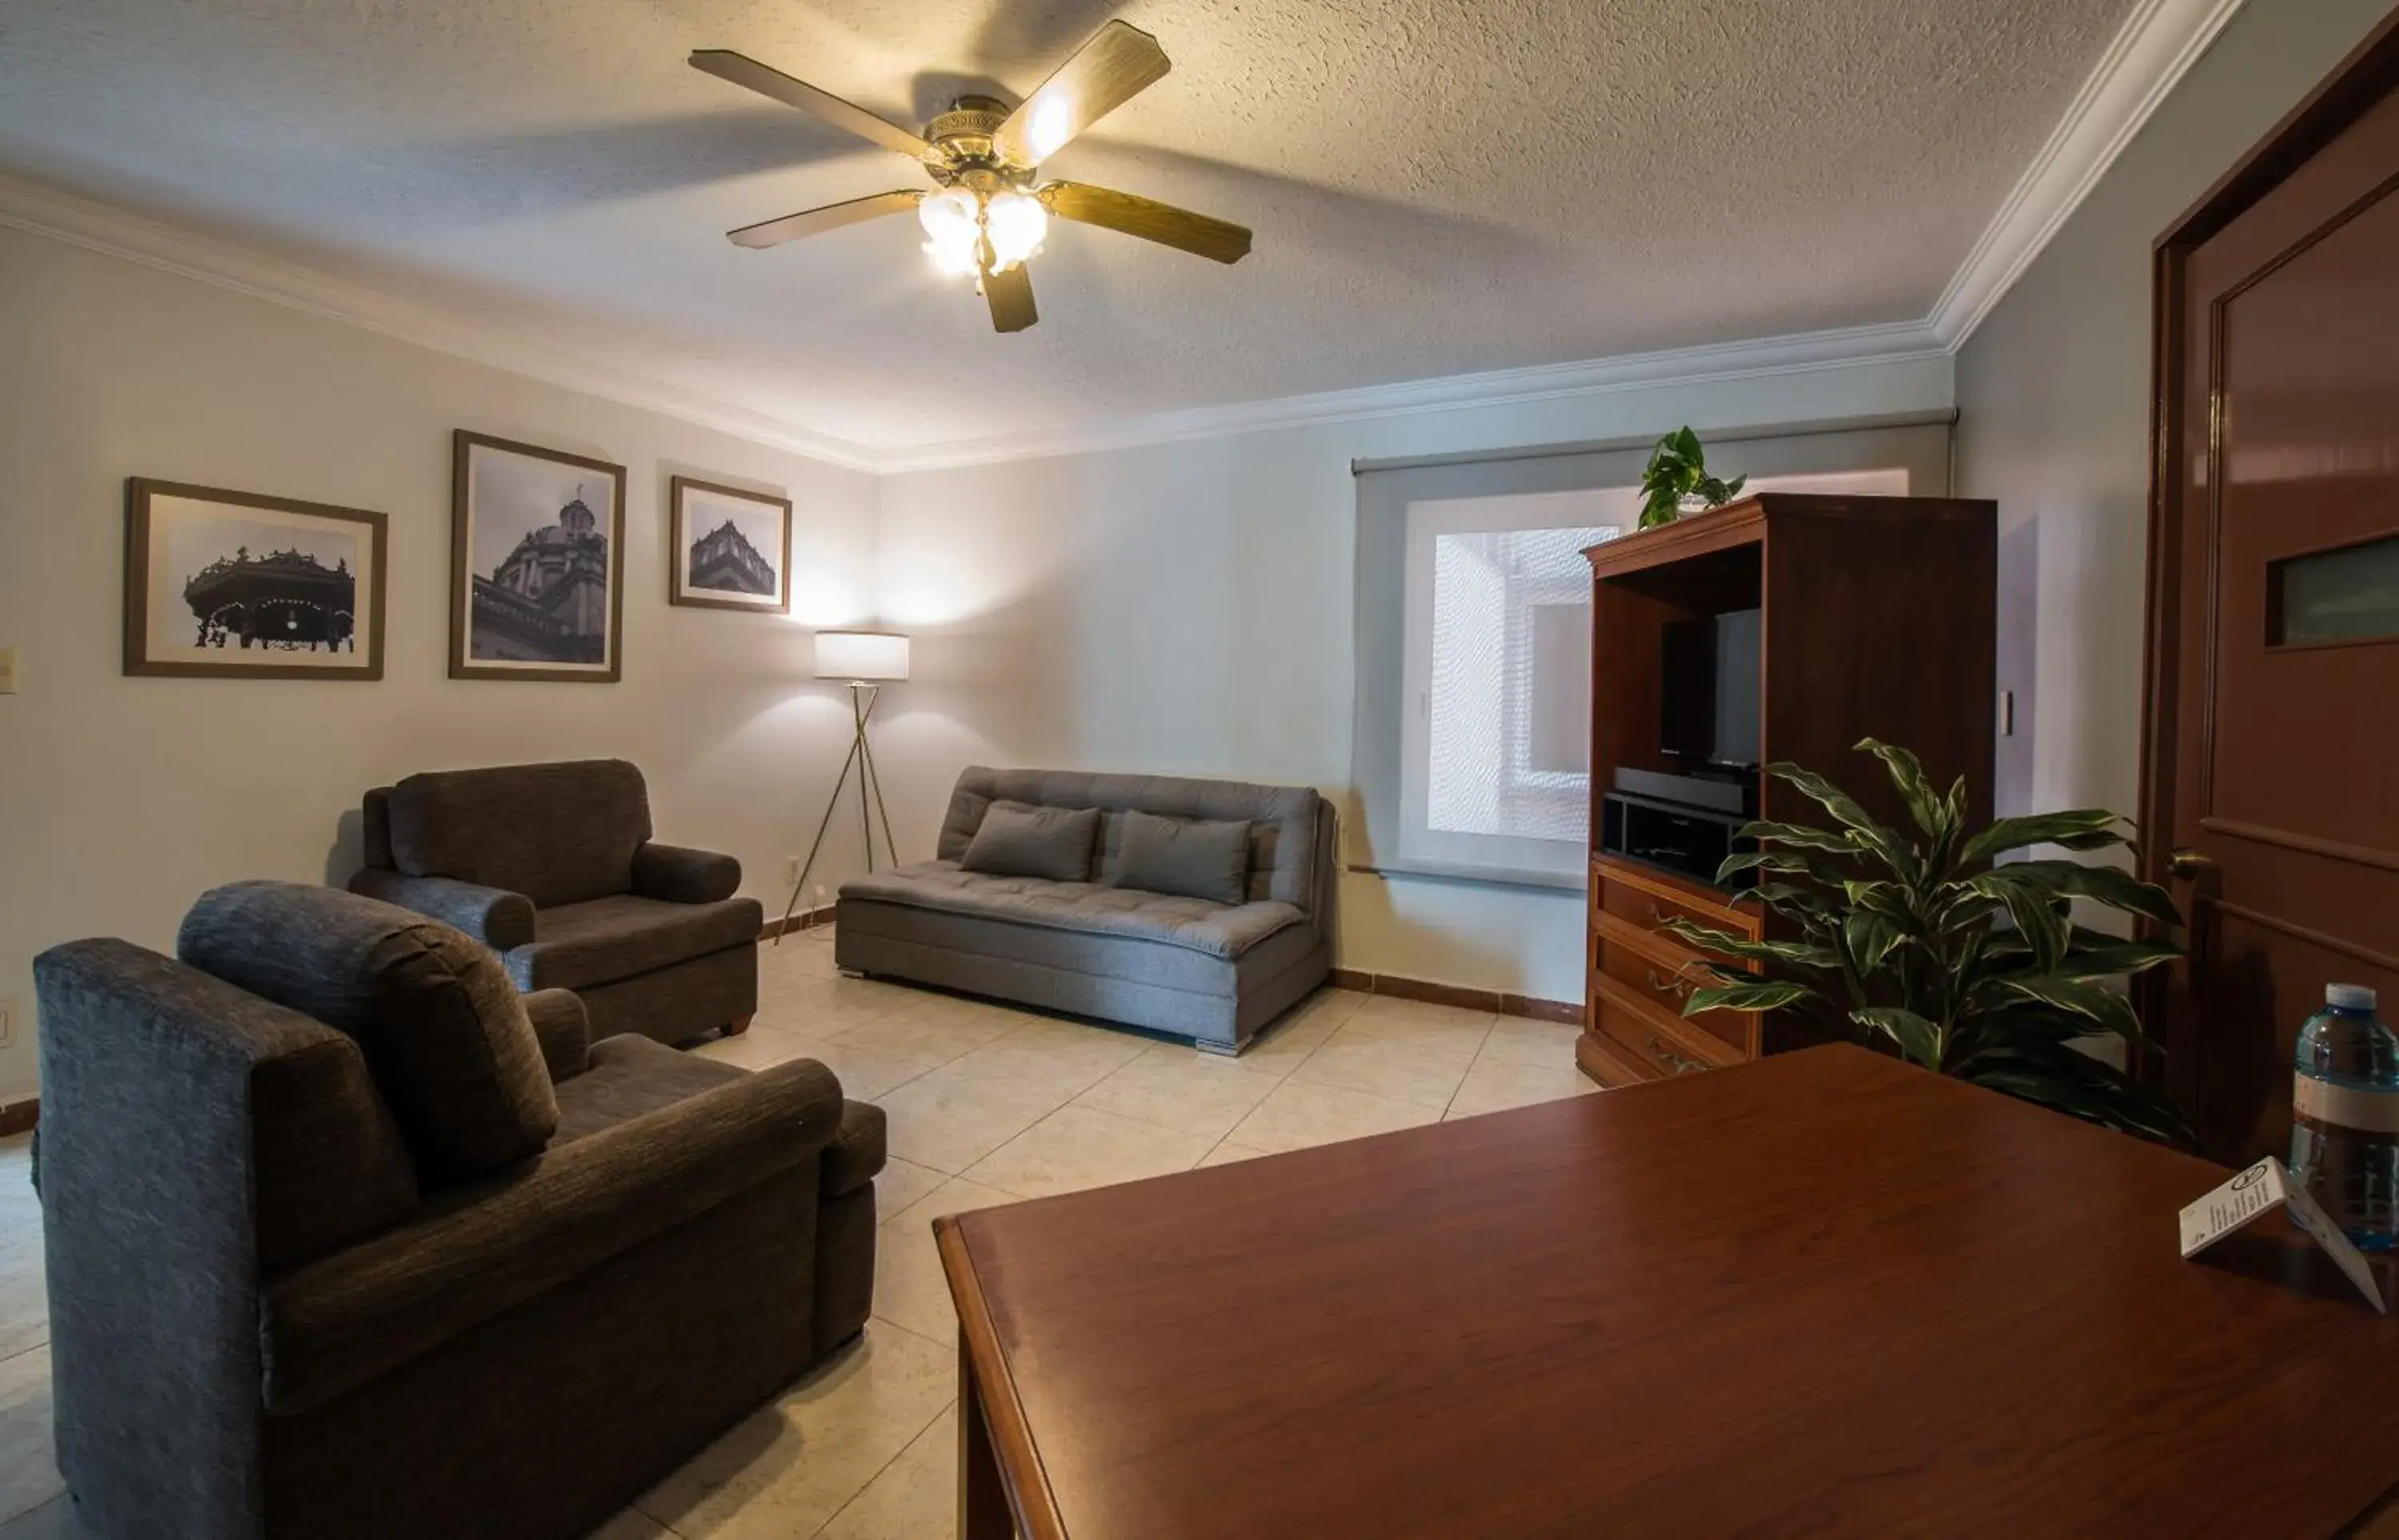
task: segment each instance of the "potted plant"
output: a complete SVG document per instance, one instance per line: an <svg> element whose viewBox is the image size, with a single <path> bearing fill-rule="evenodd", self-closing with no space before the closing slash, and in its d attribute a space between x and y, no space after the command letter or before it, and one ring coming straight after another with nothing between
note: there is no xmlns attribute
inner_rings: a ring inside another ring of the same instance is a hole
<svg viewBox="0 0 2399 1540"><path fill-rule="evenodd" d="M1687 426L1660 439L1644 471L1640 486L1645 504L1637 527L1646 529L1673 522L1684 513L1704 511L1720 507L1738 496L1747 478L1738 476L1728 482L1708 474L1702 445L1693 430Z"/></svg>
<svg viewBox="0 0 2399 1540"><path fill-rule="evenodd" d="M2093 1033L2112 1033L2132 1047L2150 1047L2127 999L2099 982L2152 968L2182 954L2170 940L2117 937L2074 924L2069 912L2075 899L2172 927L2181 919L2166 892L2120 869L2061 859L2027 859L1994 865L1995 857L2041 844L2085 852L2130 845L2125 820L2102 808L2000 818L1976 832L1965 830L1965 781L1937 793L1911 752L1867 737L1856 747L1880 759L1921 838L1887 828L1828 779L1786 763L1767 768L1823 807L1832 826L1755 821L1742 832L1756 845L1724 861L1718 882L1755 871L1754 898L1787 923L1779 936L1758 940L1679 919L1667 927L1697 948L1757 966L1756 974L1710 968L1714 982L1690 993L1684 1011L1796 1009L1840 1033L1887 1041L1905 1059L1931 1070L2155 1141L2189 1146L2192 1133L2180 1110L2157 1091L2073 1045Z"/></svg>

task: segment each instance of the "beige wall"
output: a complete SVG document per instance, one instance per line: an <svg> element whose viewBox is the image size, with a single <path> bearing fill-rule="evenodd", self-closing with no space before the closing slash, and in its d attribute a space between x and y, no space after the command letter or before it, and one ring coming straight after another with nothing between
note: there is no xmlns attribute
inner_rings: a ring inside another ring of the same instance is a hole
<svg viewBox="0 0 2399 1540"><path fill-rule="evenodd" d="M0 1098L34 1087L32 956L58 940L106 933L165 949L192 898L212 884L248 875L338 882L356 863L355 809L360 790L416 769L586 755L623 755L645 769L662 837L732 852L744 860L747 890L780 908L783 858L805 848L847 737L847 703L808 678L807 623L857 621L873 612L874 479L404 344L344 325L62 244L0 229L0 645L19 650L23 693L0 698L0 996L17 1004L16 1041L0 1052ZM391 519L386 679L381 683L129 679L120 674L122 486L131 473L383 510ZM613 686L447 681L450 431L461 426L610 459L629 467L623 682ZM676 472L786 491L795 500L799 608L793 620L668 607L662 554L665 480ZM859 836L851 820L837 825L831 879L857 869Z"/></svg>
<svg viewBox="0 0 2399 1540"><path fill-rule="evenodd" d="M2002 745L2001 809L2100 804L2129 812L2136 805L2144 613L2151 242L2387 15L2392 0L2250 0L1958 356L1959 493L1999 502L2002 582L2001 686L2019 692L2019 738Z"/></svg>
<svg viewBox="0 0 2399 1540"><path fill-rule="evenodd" d="M1839 418L1947 407L1951 361L1936 358L1479 409L1433 412L1010 464L886 476L881 488L879 566L885 612L918 632L918 679L892 696L893 718L879 751L905 855L926 854L957 769L972 762L1208 776L1313 784L1344 802L1352 773L1354 459L1580 441L1669 430ZM1582 896L1351 874L1341 888L1340 961L1351 967L1579 1001L1583 991Z"/></svg>

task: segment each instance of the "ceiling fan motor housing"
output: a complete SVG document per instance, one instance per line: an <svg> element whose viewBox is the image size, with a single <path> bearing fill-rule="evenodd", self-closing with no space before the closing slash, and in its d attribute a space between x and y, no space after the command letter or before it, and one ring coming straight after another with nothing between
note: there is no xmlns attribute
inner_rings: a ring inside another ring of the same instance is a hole
<svg viewBox="0 0 2399 1540"><path fill-rule="evenodd" d="M987 96L970 95L956 99L948 110L932 118L925 134L939 155L927 162L928 170L942 185L962 185L985 196L1001 190L1024 186L1031 179L1033 168L1017 166L1005 160L995 147L994 137L1010 112L1001 101Z"/></svg>

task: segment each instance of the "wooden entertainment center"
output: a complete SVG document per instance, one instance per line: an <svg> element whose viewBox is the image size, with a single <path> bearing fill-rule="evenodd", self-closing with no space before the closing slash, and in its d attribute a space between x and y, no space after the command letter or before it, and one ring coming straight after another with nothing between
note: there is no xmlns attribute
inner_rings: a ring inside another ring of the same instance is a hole
<svg viewBox="0 0 2399 1540"><path fill-rule="evenodd" d="M1989 818L1996 731L1996 504L1972 499L1766 493L1586 550L1593 570L1592 805L1586 1009L1577 1062L1592 1078L1615 1087L1733 1064L1815 1040L1781 1013L1681 1015L1699 954L1659 927L1674 914L1758 936L1766 924L1758 906L1700 877L1603 849L1604 802L1623 770L1686 776L1702 765L1664 747L1664 653L1673 625L1755 610L1756 761L1791 761L1836 779L1879 818L1910 828L1877 762L1851 748L1868 735L1914 750L1938 785L1965 775L1973 822ZM1766 820L1822 823L1822 810L1790 786L1759 775L1753 816Z"/></svg>

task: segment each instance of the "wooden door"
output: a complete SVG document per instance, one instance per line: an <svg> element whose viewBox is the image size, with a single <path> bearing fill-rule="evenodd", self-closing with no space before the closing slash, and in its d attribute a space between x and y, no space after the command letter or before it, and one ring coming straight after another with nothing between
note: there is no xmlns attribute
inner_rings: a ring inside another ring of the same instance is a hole
<svg viewBox="0 0 2399 1540"><path fill-rule="evenodd" d="M2196 1119L2206 1152L2229 1162L2287 1150L2293 1038L2331 979L2378 987L2389 1020L2399 1020L2399 24L2397 16L2158 245L2157 402L2144 828L2150 875L2168 884L2190 921L2191 959L2161 991L2169 1082Z"/></svg>

